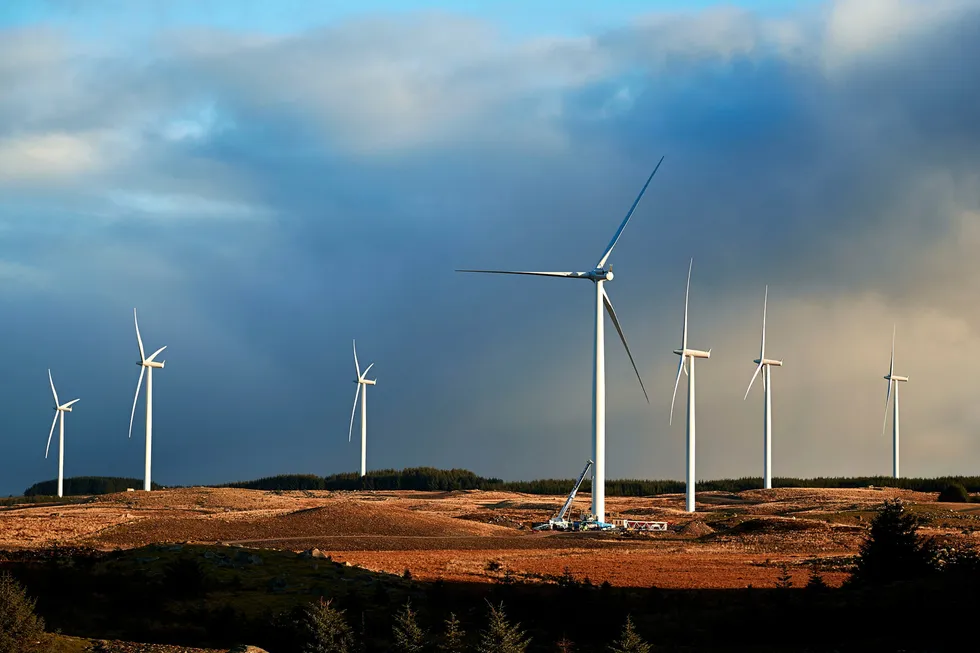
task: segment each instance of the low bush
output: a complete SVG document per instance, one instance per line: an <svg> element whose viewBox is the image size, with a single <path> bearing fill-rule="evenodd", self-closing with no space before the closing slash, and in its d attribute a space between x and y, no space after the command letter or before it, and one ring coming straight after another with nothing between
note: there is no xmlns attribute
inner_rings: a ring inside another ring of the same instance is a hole
<svg viewBox="0 0 980 653"><path fill-rule="evenodd" d="M966 503L971 501L970 496L967 490L962 484L954 482L946 486L939 494L937 501L944 502Z"/></svg>

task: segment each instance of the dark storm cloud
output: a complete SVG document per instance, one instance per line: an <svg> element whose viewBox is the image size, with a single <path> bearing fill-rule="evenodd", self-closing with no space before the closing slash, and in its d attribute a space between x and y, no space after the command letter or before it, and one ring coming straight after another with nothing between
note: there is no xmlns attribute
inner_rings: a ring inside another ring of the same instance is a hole
<svg viewBox="0 0 980 653"><path fill-rule="evenodd" d="M344 440L354 391L350 339L357 337L361 359L378 361L369 422L369 466L462 466L506 478L573 474L589 452L591 292L583 282L456 276L453 267L583 270L594 263L649 171L662 154L668 156L613 257L618 279L609 288L655 401L647 408L618 344L608 337L610 476L680 476L681 430L665 428L686 260L695 256L691 335L718 352L699 375L702 422L701 476L756 474L756 411L740 401L751 370L762 284L774 285L773 341L791 362L777 379L780 471L805 475L879 472L888 456L871 437L878 418L879 334L875 331L898 306L916 318L908 334L938 332L977 352L976 312L963 301L980 275L967 244L980 243L976 120L979 8L969 2L913 22L888 22L898 41L852 47L878 26L851 3L779 21L731 10L639 19L631 26L591 37L507 42L489 24L443 16L355 22L281 38L208 31L162 34L148 51L133 53L81 45L44 30L1 39L0 156L0 214L6 235L0 275L7 315L0 336L15 349L6 365L9 437L3 491L15 492L56 469L41 458L49 413L45 368L83 401L68 423L67 473L142 474L142 427L124 438L137 374L130 310L139 305L145 339L169 345L167 369L155 377L155 478L164 483L212 482L290 471L327 473L355 468L358 452ZM962 438L980 419L956 410L921 447L921 473L960 472L980 451ZM949 399L922 384L908 400L909 424L951 414ZM843 367L835 356L809 356L842 340L862 353ZM882 15L914 11L908 3L890 2ZM855 453L845 461L834 453L845 440ZM864 407L864 385L876 403Z"/></svg>

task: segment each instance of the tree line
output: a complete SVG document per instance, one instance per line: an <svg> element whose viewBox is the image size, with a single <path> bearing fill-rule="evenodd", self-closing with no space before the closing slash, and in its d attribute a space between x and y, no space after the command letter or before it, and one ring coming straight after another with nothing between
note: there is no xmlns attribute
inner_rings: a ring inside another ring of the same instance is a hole
<svg viewBox="0 0 980 653"><path fill-rule="evenodd" d="M93 476L64 478L63 494L67 496L106 494L125 491L129 488L140 489L144 486L142 479L115 477ZM24 491L24 497L51 497L57 495L57 478L36 483ZM154 490L162 489L162 486L154 482L150 484Z"/></svg>
<svg viewBox="0 0 980 653"><path fill-rule="evenodd" d="M439 490L443 491L468 490L509 491L542 495L566 495L575 483L575 479L542 479L526 481L504 481L498 478L481 477L466 469L441 470L427 467L399 470L389 469L368 472L364 478L355 473L345 473L326 476L306 475L282 475L226 484L219 487L290 491L294 490ZM953 485L961 485L969 492L980 492L980 476L948 476L932 478L895 478L884 476L826 477L809 478L775 477L772 485L776 488L835 488L890 487L925 492L939 492ZM632 497L682 493L685 489L685 482L673 480L614 479L606 481L606 496ZM743 478L698 481L697 491L738 492L761 488L762 477L741 477ZM591 480L586 478L579 489L585 493L591 492Z"/></svg>
<svg viewBox="0 0 980 653"><path fill-rule="evenodd" d="M525 481L506 481L492 477L483 477L464 469L443 470L430 467L372 470L364 478L353 472L320 476L312 474L285 474L212 486L273 491L332 490L402 490L435 491L480 490L510 491L540 495L566 495L574 485L575 479L544 479ZM963 486L968 492L980 492L980 476L948 476L932 478L893 478L885 476L827 477L808 478L774 477L773 488L857 488L873 486L884 486L924 492L940 492L953 485ZM683 482L673 480L615 479L606 481L606 496L632 497L682 493L686 487ZM87 476L65 479L64 494L70 496L104 494L142 487L141 479ZM697 491L739 492L762 487L762 477L743 477L735 479L708 480L697 482ZM35 483L24 492L25 497L50 497L56 493L56 479ZM591 479L586 479L579 490L585 493L591 493ZM162 489L159 484L153 482L153 489Z"/></svg>

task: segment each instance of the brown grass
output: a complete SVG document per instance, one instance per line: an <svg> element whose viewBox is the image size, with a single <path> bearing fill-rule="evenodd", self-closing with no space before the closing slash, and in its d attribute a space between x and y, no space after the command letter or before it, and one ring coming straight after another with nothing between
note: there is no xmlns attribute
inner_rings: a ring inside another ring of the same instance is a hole
<svg viewBox="0 0 980 653"><path fill-rule="evenodd" d="M965 539L980 528L980 516L970 511L951 512L946 504L934 504L935 495L890 489L786 489L699 493L699 511L695 516L684 512L682 495L607 499L608 518L639 517L669 521L669 532L618 536L610 533L536 533L527 528L532 521L545 521L561 503L561 498L501 492L272 492L235 489L187 488L151 492L129 492L97 497L88 502L70 505L33 505L0 510L0 549L87 546L104 549L136 547L155 542L241 543L247 546L299 550L316 547L338 560L396 574L408 568L415 578L494 582L507 569L517 579L533 580L570 571L574 576L621 586L718 587L773 586L783 563L788 565L796 585L804 585L809 573L805 560L838 559L854 555L864 536L871 513L886 498L901 497L934 521L929 534ZM824 573L830 585L842 582L847 572L837 570ZM486 571L491 560L501 564L500 572ZM577 500L579 510L588 506L588 494Z"/></svg>

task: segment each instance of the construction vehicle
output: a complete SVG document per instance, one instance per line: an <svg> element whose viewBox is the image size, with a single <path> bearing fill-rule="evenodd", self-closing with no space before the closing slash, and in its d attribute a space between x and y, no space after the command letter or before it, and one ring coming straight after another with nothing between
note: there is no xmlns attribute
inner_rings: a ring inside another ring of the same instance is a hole
<svg viewBox="0 0 980 653"><path fill-rule="evenodd" d="M586 476L594 463L592 460L588 460L586 465L563 505L554 516L546 522L537 523L532 526L533 530L539 531L550 530L556 530L563 531L585 529L589 528L584 524L594 524L598 527L599 523L593 518L590 523L587 516L584 521L569 521L567 518L576 495Z"/></svg>

